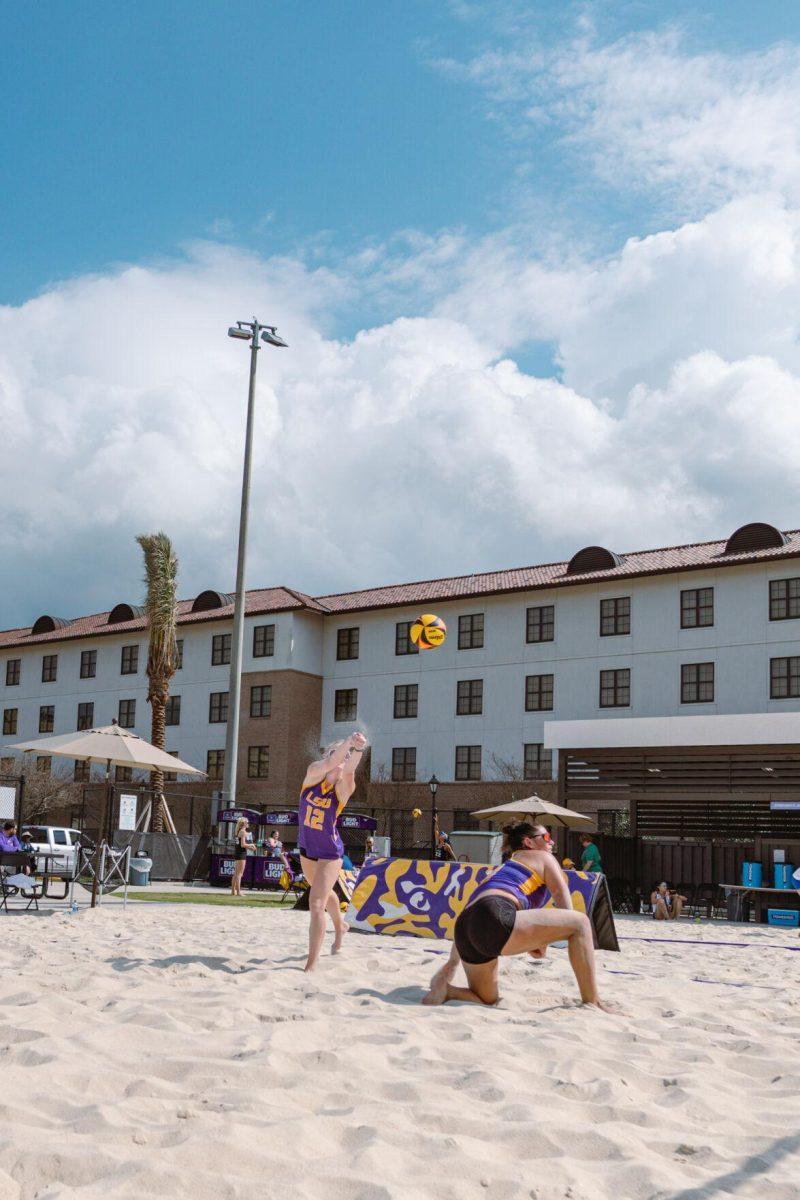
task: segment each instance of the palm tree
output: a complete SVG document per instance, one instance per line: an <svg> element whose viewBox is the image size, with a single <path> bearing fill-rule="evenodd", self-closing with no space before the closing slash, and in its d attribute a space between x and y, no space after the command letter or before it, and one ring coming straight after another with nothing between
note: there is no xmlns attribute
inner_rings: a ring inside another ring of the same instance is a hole
<svg viewBox="0 0 800 1200"><path fill-rule="evenodd" d="M151 742L160 749L165 749L165 731L166 707L171 679L178 666L178 648L176 635L177 617L177 603L176 594L178 561L170 540L164 532L149 535L139 535L136 539L144 552L146 593L145 605L149 634L148 656L146 670L149 682L147 698L152 707ZM164 772L157 769L151 772L151 784L153 795L152 830L163 833L164 821L163 796Z"/></svg>

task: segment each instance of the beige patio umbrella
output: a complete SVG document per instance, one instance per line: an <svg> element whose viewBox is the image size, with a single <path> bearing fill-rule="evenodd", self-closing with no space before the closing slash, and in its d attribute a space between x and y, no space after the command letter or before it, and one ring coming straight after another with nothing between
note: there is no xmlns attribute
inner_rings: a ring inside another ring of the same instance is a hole
<svg viewBox="0 0 800 1200"><path fill-rule="evenodd" d="M593 819L585 815L548 801L535 795L487 809L473 811L472 816L479 818L491 818L504 816L519 817L526 816L541 824L557 823L565 827L578 830L592 828L595 824Z"/></svg>
<svg viewBox="0 0 800 1200"><path fill-rule="evenodd" d="M107 803L103 805L101 813L100 851L106 843L108 814L110 806L110 765L127 767L150 768L156 767L179 774L203 777L204 772L161 750L128 729L124 729L115 722L109 726L52 736L9 745L11 749L104 764L106 768L105 777L107 793ZM96 906L99 873L95 870L92 892L92 907Z"/></svg>

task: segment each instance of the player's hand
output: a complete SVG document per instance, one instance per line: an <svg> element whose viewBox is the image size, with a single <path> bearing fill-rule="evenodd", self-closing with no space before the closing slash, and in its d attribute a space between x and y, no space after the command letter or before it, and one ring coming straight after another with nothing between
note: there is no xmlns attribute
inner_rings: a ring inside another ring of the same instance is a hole
<svg viewBox="0 0 800 1200"><path fill-rule="evenodd" d="M355 750L363 751L367 745L367 739L361 732L352 733L350 740L351 747Z"/></svg>

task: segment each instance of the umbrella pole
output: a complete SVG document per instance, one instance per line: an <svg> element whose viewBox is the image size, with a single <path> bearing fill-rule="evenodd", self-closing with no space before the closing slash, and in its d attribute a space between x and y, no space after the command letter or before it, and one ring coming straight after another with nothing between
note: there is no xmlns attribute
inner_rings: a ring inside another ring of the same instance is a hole
<svg viewBox="0 0 800 1200"><path fill-rule="evenodd" d="M96 908L98 900L98 891L101 863L106 858L104 853L107 830L107 816L110 798L110 774L111 760L109 759L106 764L105 783L105 794L101 807L99 842L95 857L95 867L92 886L91 908Z"/></svg>

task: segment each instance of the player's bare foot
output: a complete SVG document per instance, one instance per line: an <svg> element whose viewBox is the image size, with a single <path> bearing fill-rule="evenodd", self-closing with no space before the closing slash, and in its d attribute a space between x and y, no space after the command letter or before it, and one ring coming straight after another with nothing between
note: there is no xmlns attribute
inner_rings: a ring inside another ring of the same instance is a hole
<svg viewBox="0 0 800 1200"><path fill-rule="evenodd" d="M617 1004L598 999L598 1000L592 1002L588 1002L588 1006L596 1007L601 1011L613 1015L625 1015L621 1007Z"/></svg>
<svg viewBox="0 0 800 1200"><path fill-rule="evenodd" d="M336 929L332 952L334 955L341 951L345 935L349 932L349 926L345 921Z"/></svg>
<svg viewBox="0 0 800 1200"><path fill-rule="evenodd" d="M458 961L449 961L435 973L431 981L430 990L422 1000L422 1004L428 1006L442 1005L447 999L448 984L452 981L458 965Z"/></svg>

